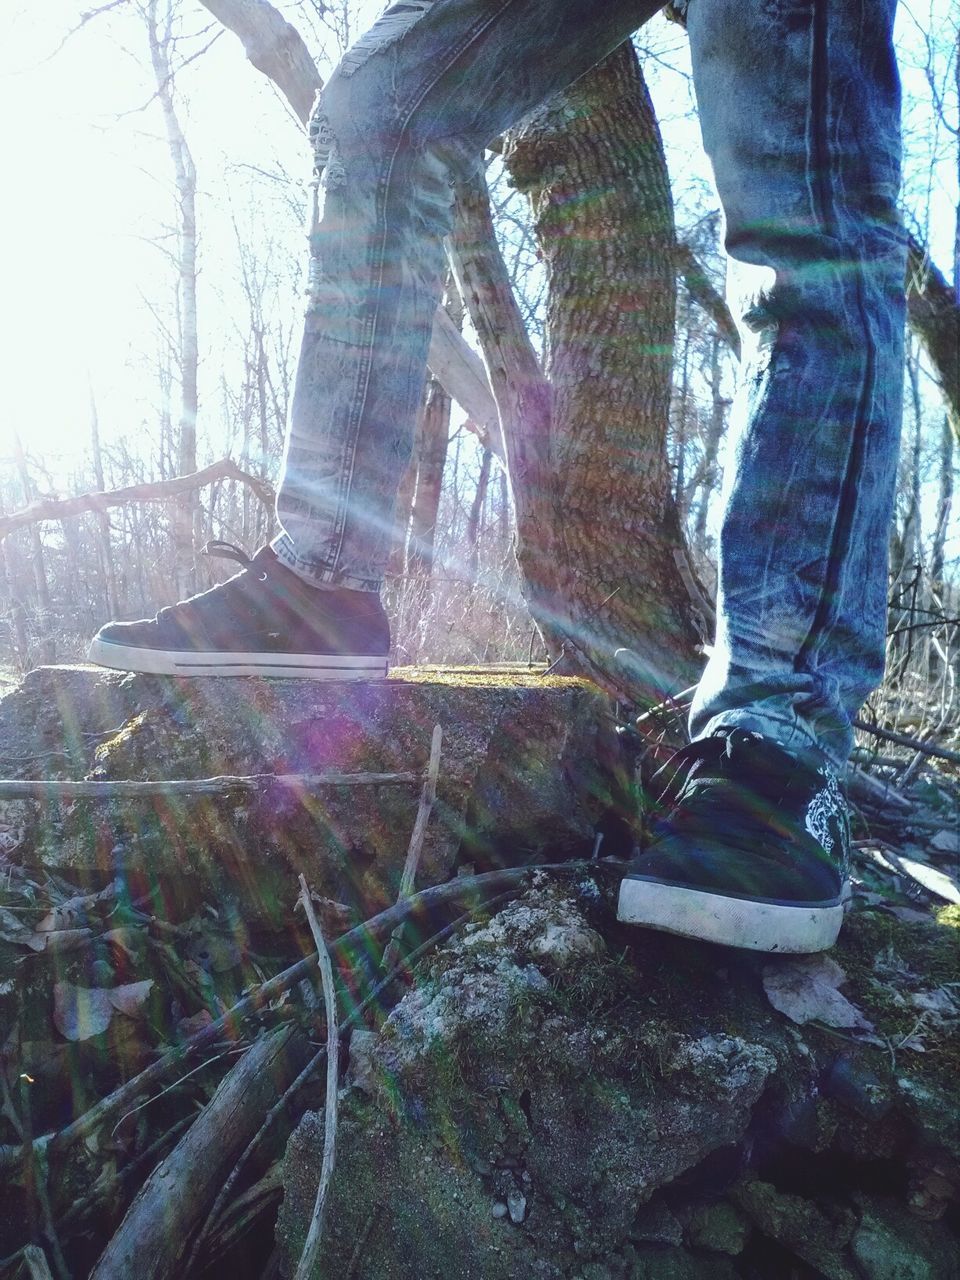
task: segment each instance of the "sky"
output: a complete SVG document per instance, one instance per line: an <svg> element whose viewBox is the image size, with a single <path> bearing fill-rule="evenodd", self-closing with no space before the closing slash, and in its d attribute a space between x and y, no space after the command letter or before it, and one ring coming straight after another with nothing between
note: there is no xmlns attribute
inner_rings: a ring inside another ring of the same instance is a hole
<svg viewBox="0 0 960 1280"><path fill-rule="evenodd" d="M40 6L9 0L13 10L0 53L0 166L8 195L0 206L4 306L0 312L0 357L3 363L4 410L0 418L0 466L8 452L11 427L19 431L29 451L59 459L65 472L88 440L92 388L105 437L148 438L156 420L156 309L166 316L170 297L170 271L162 238L173 217L170 165L147 65L145 35L133 16L121 11L98 18L63 42L85 5L49 0ZM253 202L276 202L277 255L303 256L304 240L291 210L309 170L302 133L276 92L246 61L236 38L224 31L182 76L184 112L199 176L201 236L201 324L209 335L239 323L234 220L245 226ZM655 55L646 64L668 147L668 157L681 207L715 199L696 129L685 118L690 95L683 35L675 25L657 21L648 38ZM955 172L947 156L932 185L935 257L948 269ZM200 396L211 404L222 369L235 355L215 347L205 354ZM909 91L922 100L926 90L914 69L915 25L903 9L900 29L914 38L902 70ZM923 21L945 22L951 0L929 0L933 13ZM209 20L197 7L196 32ZM260 173L285 174L287 180L269 181Z"/></svg>

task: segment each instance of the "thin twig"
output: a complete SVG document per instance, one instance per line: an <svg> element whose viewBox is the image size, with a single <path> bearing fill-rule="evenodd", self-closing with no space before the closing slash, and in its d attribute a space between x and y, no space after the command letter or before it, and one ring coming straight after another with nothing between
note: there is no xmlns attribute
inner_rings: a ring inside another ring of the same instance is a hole
<svg viewBox="0 0 960 1280"><path fill-rule="evenodd" d="M223 1051L199 1064L157 1093L123 1114L112 1128L110 1136L113 1137L124 1120L157 1101L192 1076L226 1056L233 1056L247 1052L249 1045L244 1045Z"/></svg>
<svg viewBox="0 0 960 1280"><path fill-rule="evenodd" d="M399 885L398 901L402 901L413 893L417 871L431 811L435 800L439 773L442 739L442 728L438 722L433 729L427 774L422 788L415 821ZM390 968L395 961L399 950L399 939L403 925L399 925L394 931L384 951L382 962L384 968Z"/></svg>
<svg viewBox="0 0 960 1280"><path fill-rule="evenodd" d="M328 949L315 913L307 883L302 873L299 877L301 899L316 947L325 1005L327 1028L326 1086L324 1140L320 1179L310 1226L295 1275L294 1280L307 1280L312 1271L321 1240L327 1196L335 1165L336 1147L338 1056L339 1038L333 972Z"/></svg>
<svg viewBox="0 0 960 1280"><path fill-rule="evenodd" d="M439 723L433 728L428 768L422 789L413 831L411 835L403 871L401 876L398 899L407 898L413 893L417 869L422 851L428 822L436 796L440 765L442 738L442 729Z"/></svg>
<svg viewBox="0 0 960 1280"><path fill-rule="evenodd" d="M662 701L635 718L633 722L635 726L650 718L654 718L664 711L670 711L677 712L685 709L685 702L696 690L698 686L693 685Z"/></svg>
<svg viewBox="0 0 960 1280"><path fill-rule="evenodd" d="M227 1028L235 1035L239 1024L254 1016L316 969L319 962L314 954L301 959L247 994L217 1019L168 1052L59 1131L34 1138L34 1145L48 1148L51 1153L69 1148L74 1142L89 1135L146 1088L159 1082L185 1061L214 1043ZM359 944L367 945L391 931L399 923L420 912L426 915L472 893L493 895L538 872L573 874L603 870L621 873L628 863L604 858L595 862L581 860L503 868L473 876L464 876L424 890L361 923L335 940L331 947L335 955L352 955ZM21 1143L0 1145L0 1172L18 1168L24 1155Z"/></svg>
<svg viewBox="0 0 960 1280"><path fill-rule="evenodd" d="M927 743L903 734L889 730L883 729L857 718L852 722L855 728L869 733L880 738L912 749L922 754L960 764L960 753L943 748L931 746Z"/></svg>
<svg viewBox="0 0 960 1280"><path fill-rule="evenodd" d="M412 772L378 773L374 772L342 773L333 771L315 775L289 774L223 775L203 778L141 781L124 779L104 781L92 780L0 779L0 798L34 797L41 799L71 799L80 798L103 799L226 793L235 791L248 792L264 790L272 786L285 787L307 791L313 788L364 785L388 785L411 784L420 781L422 775Z"/></svg>

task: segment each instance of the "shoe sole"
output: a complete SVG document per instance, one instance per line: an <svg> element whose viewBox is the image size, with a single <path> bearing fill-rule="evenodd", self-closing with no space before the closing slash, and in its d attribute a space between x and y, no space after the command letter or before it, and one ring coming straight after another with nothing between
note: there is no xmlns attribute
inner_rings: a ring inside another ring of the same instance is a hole
<svg viewBox="0 0 960 1280"><path fill-rule="evenodd" d="M261 676L306 679L317 681L351 681L383 679L387 676L388 665L386 657L347 655L324 655L291 653L213 652L188 653L140 648L94 639L89 646L88 661L110 668L146 674L178 676Z"/></svg>
<svg viewBox="0 0 960 1280"><path fill-rule="evenodd" d="M844 914L842 902L798 904L733 897L642 877L628 877L621 883L618 906L618 918L621 922L638 925L684 937L736 948L772 953L809 954L829 949L837 940Z"/></svg>

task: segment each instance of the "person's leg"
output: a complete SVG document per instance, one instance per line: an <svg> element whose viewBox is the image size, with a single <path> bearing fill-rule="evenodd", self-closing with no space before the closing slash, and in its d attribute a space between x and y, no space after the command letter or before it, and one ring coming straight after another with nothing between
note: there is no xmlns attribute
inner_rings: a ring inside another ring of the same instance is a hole
<svg viewBox="0 0 960 1280"><path fill-rule="evenodd" d="M675 758L652 845L620 888L620 918L681 934L759 950L814 951L830 946L840 928L849 838L845 807L836 776L850 751L853 715L883 674L887 546L896 477L902 392L905 244L896 209L899 180L899 84L890 40L895 0L688 0L687 17L703 134L725 212L728 250L733 257L764 270L770 285L744 317L760 342L729 446L720 542L717 638L690 714L691 744Z"/></svg>
<svg viewBox="0 0 960 1280"><path fill-rule="evenodd" d="M534 106L587 71L656 10L655 0L413 0L393 6L345 57L320 96L314 122L318 166L322 171L322 210L312 234L309 303L278 502L282 533L273 546L283 562L308 580L373 591L379 587L394 531L393 512L399 479L409 456L443 265L442 238L451 228L452 181L476 168L484 145Z"/></svg>
<svg viewBox="0 0 960 1280"><path fill-rule="evenodd" d="M896 0L689 0L688 23L704 137L724 206L728 250L734 258L775 272L772 286L744 318L759 340L759 362L748 381L728 453L720 538L717 640L691 710L691 737L702 738L721 726L737 726L770 736L792 750L817 745L837 768L845 763L852 741L851 720L883 673L889 531L894 499L902 402L905 245L896 206L900 165L899 84L890 37Z"/></svg>
<svg viewBox="0 0 960 1280"><path fill-rule="evenodd" d="M443 235L450 229L453 182L478 164L483 145L530 109L584 73L656 11L658 0L409 0L392 6L347 54L320 96L312 132L323 184L312 234L308 310L278 500L281 535L248 562L242 552L226 549L246 565L239 575L195 599L162 611L154 621L107 624L90 644L90 660L121 669L184 675L270 674L328 680L385 676L390 633L378 592L392 538L396 492L410 453L434 313L440 296Z"/></svg>

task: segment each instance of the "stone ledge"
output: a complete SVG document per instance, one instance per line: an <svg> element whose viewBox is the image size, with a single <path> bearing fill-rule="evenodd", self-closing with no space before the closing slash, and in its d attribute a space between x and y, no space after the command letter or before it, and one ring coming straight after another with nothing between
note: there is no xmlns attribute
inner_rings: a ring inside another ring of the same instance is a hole
<svg viewBox="0 0 960 1280"><path fill-rule="evenodd" d="M291 680L168 679L78 666L39 668L0 701L1 772L9 777L125 779L191 778L225 774L424 771L434 724L442 724L444 740L437 800L422 854L420 883L447 878L459 858L485 864L531 860L548 848L555 854L589 851L595 825L615 788L615 745L609 699L586 681L503 667L399 668L386 681L328 684ZM8 838L31 850L31 861L95 877L125 876L136 894L156 891L175 914L181 897L193 899L207 885L238 898L239 910L280 919L295 899L296 873L303 871L319 892L335 900L374 910L394 896L416 811L419 787L409 785L330 788L309 795L277 787L259 795L67 802L1 801L0 822Z"/></svg>

